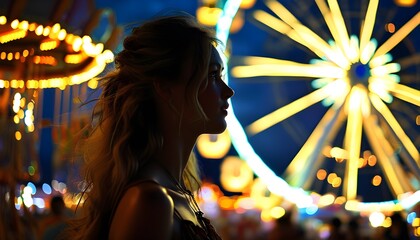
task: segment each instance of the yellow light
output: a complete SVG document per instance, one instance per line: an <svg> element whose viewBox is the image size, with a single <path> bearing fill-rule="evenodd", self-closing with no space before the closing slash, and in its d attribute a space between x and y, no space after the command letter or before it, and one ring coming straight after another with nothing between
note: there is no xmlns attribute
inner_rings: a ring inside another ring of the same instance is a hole
<svg viewBox="0 0 420 240"><path fill-rule="evenodd" d="M364 51L366 46L371 38L372 32L374 27L375 19L377 11L379 0L370 0L366 14L364 23L361 30L361 37L360 48L363 53Z"/></svg>
<svg viewBox="0 0 420 240"><path fill-rule="evenodd" d="M4 16L0 16L0 25L3 25L7 23L7 18Z"/></svg>
<svg viewBox="0 0 420 240"><path fill-rule="evenodd" d="M96 79L91 79L93 80L89 80L88 83L88 87L92 89L96 89L98 86L98 80Z"/></svg>
<svg viewBox="0 0 420 240"><path fill-rule="evenodd" d="M368 165L371 166L375 166L377 162L377 159L375 155L372 155L368 157Z"/></svg>
<svg viewBox="0 0 420 240"><path fill-rule="evenodd" d="M40 25L36 28L35 33L35 34L39 36L42 35L43 31L44 31L44 27L41 25Z"/></svg>
<svg viewBox="0 0 420 240"><path fill-rule="evenodd" d="M348 153L346 150L338 147L333 147L332 149L331 147L330 153L331 157L336 158L343 159L347 159L349 158Z"/></svg>
<svg viewBox="0 0 420 240"><path fill-rule="evenodd" d="M390 217L386 217L382 224L382 227L388 228L392 225L392 221Z"/></svg>
<svg viewBox="0 0 420 240"><path fill-rule="evenodd" d="M331 184L334 188L338 188L341 184L342 183L342 179L339 177L335 177L337 178L334 178Z"/></svg>
<svg viewBox="0 0 420 240"><path fill-rule="evenodd" d="M270 210L268 209L263 209L261 212L261 220L264 222L268 222L272 221L272 216L271 218Z"/></svg>
<svg viewBox="0 0 420 240"><path fill-rule="evenodd" d="M76 37L72 38L73 42L72 43L73 51L78 52L80 51L83 43L82 37L81 39L79 36L74 36Z"/></svg>
<svg viewBox="0 0 420 240"><path fill-rule="evenodd" d="M41 41L40 46L40 50L42 51L46 51L54 49L58 47L60 42L58 40L50 39L45 39Z"/></svg>
<svg viewBox="0 0 420 240"><path fill-rule="evenodd" d="M48 36L49 35L51 31L51 27L49 26L45 26L47 27L44 27L42 34L44 36Z"/></svg>
<svg viewBox="0 0 420 240"><path fill-rule="evenodd" d="M253 7L256 1L257 0L242 0L240 6L240 8L245 9L249 9Z"/></svg>
<svg viewBox="0 0 420 240"><path fill-rule="evenodd" d="M385 26L385 30L391 33L394 33L395 31L395 25L392 23L387 23Z"/></svg>
<svg viewBox="0 0 420 240"><path fill-rule="evenodd" d="M335 173L330 173L327 178L328 183L332 184L333 180L337 177L337 174Z"/></svg>
<svg viewBox="0 0 420 240"><path fill-rule="evenodd" d="M420 217L417 217L413 220L412 225L414 227L420 227Z"/></svg>
<svg viewBox="0 0 420 240"><path fill-rule="evenodd" d="M81 53L76 53L78 54L67 54L64 59L65 62L69 64L77 64L82 62L87 59L87 56L85 54Z"/></svg>
<svg viewBox="0 0 420 240"><path fill-rule="evenodd" d="M358 162L360 151L361 144L362 124L362 109L361 111L362 104L361 100L366 93L359 87L355 86L350 93L349 99L348 120L345 134L344 139L344 148L349 152L349 158L346 164L344 191L346 195L347 199L351 200L356 199L357 195Z"/></svg>
<svg viewBox="0 0 420 240"><path fill-rule="evenodd" d="M65 39L67 35L67 33L65 29L61 29L59 32L57 37L59 41L60 40L61 41Z"/></svg>
<svg viewBox="0 0 420 240"><path fill-rule="evenodd" d="M202 6L198 8L197 8L196 12L197 20L201 23L208 26L215 26L217 23L223 11L223 10L219 8L215 8L211 7Z"/></svg>
<svg viewBox="0 0 420 240"><path fill-rule="evenodd" d="M278 219L284 216L286 212L284 208L277 206L278 207L274 207L270 210L270 214L272 218L277 219Z"/></svg>
<svg viewBox="0 0 420 240"><path fill-rule="evenodd" d="M29 25L28 21L25 20L23 21L18 24L18 28L25 31L28 30Z"/></svg>
<svg viewBox="0 0 420 240"><path fill-rule="evenodd" d="M19 24L19 20L16 19L11 22L11 26L13 29L17 29Z"/></svg>
<svg viewBox="0 0 420 240"><path fill-rule="evenodd" d="M29 23L28 30L31 31L35 31L37 26L37 24L35 23L31 23L30 25Z"/></svg>
<svg viewBox="0 0 420 240"><path fill-rule="evenodd" d="M414 6L417 2L417 0L394 0L394 1L398 6L405 7L410 7Z"/></svg>
<svg viewBox="0 0 420 240"><path fill-rule="evenodd" d="M235 16L230 27L230 33L235 33L239 31L243 26L245 22L244 18L244 14L243 11L238 11Z"/></svg>
<svg viewBox="0 0 420 240"><path fill-rule="evenodd" d="M326 194L320 197L318 205L321 207L329 206L330 205L334 203L335 197L334 195L330 194Z"/></svg>
<svg viewBox="0 0 420 240"><path fill-rule="evenodd" d="M250 185L253 179L253 174L252 169L248 166L246 162L237 157L229 156L223 162L221 166L221 170L220 179L222 186L227 190L233 192L240 192L244 191L246 187Z"/></svg>
<svg viewBox="0 0 420 240"><path fill-rule="evenodd" d="M227 130L226 130L222 133L217 135L213 134L204 134L200 136L197 140L197 149L202 156L206 158L217 159L219 159L225 156L228 152L231 146L231 143L229 134Z"/></svg>
<svg viewBox="0 0 420 240"><path fill-rule="evenodd" d="M5 43L19 39L23 38L27 35L27 31L25 31L20 29L16 29L14 30L8 31L4 33L0 34L0 43Z"/></svg>
<svg viewBox="0 0 420 240"><path fill-rule="evenodd" d="M15 138L18 142L19 141L22 139L22 133L21 135L20 131L16 131L15 134Z"/></svg>
<svg viewBox="0 0 420 240"><path fill-rule="evenodd" d="M379 212L375 212L373 213L369 216L369 219L370 223L373 227L377 227L381 226L385 219L385 217L383 213Z"/></svg>
<svg viewBox="0 0 420 240"><path fill-rule="evenodd" d="M32 124L28 126L27 127L28 132L34 132L35 128L33 124Z"/></svg>
<svg viewBox="0 0 420 240"><path fill-rule="evenodd" d="M61 27L59 23L55 23L57 24L54 24L51 30L52 33L58 33L60 31Z"/></svg>
<svg viewBox="0 0 420 240"><path fill-rule="evenodd" d="M14 123L17 124L19 124L20 120L20 118L16 115L14 115L13 120L14 118Z"/></svg>
<svg viewBox="0 0 420 240"><path fill-rule="evenodd" d="M320 169L317 171L317 175L316 175L319 180L324 180L326 178L327 174L326 170L322 169Z"/></svg>
<svg viewBox="0 0 420 240"><path fill-rule="evenodd" d="M377 186L379 186L381 184L382 180L382 179L379 175L375 175L372 180L372 185Z"/></svg>
<svg viewBox="0 0 420 240"><path fill-rule="evenodd" d="M341 196L337 197L334 201L335 204L337 204L341 205L345 203L346 202L346 198L344 196Z"/></svg>
<svg viewBox="0 0 420 240"><path fill-rule="evenodd" d="M366 163L364 158L359 158L358 161L358 167L359 169L364 167L365 166L367 162Z"/></svg>

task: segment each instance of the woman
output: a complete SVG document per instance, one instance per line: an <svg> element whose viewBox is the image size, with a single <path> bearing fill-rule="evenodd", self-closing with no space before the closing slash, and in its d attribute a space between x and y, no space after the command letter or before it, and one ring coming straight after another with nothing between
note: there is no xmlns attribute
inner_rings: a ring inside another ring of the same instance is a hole
<svg viewBox="0 0 420 240"><path fill-rule="evenodd" d="M217 41L209 30L201 26L190 16L167 16L152 20L134 29L124 41L124 48L115 58L117 69L103 80L103 89L94 111L94 127L85 142L86 178L88 183L82 217L73 223L69 233L72 239L220 239L208 220L203 216L191 193L197 190L200 184L196 163L192 150L199 135L206 133L216 134L225 131L228 100L234 92L222 79L223 63L216 48Z"/></svg>

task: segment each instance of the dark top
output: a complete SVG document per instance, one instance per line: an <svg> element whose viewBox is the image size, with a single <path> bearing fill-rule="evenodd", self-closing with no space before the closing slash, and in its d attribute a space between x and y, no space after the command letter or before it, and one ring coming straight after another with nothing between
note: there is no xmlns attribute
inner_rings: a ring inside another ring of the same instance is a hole
<svg viewBox="0 0 420 240"><path fill-rule="evenodd" d="M196 225L192 222L191 221L182 219L182 218L176 209L174 209L174 215L180 220L181 228L181 239L184 240L221 240L220 236L217 233L212 225L211 226L210 220L204 217L202 218L206 228L206 231L202 228Z"/></svg>
<svg viewBox="0 0 420 240"><path fill-rule="evenodd" d="M201 217L203 223L206 229L203 228L188 220L184 220L175 207L174 210L174 218L178 219L180 223L180 240L222 240L212 225L209 219L205 218L206 217ZM127 189L135 185L145 182L152 182L157 184L161 186L160 184L152 180L143 179L145 180L138 180L128 185Z"/></svg>

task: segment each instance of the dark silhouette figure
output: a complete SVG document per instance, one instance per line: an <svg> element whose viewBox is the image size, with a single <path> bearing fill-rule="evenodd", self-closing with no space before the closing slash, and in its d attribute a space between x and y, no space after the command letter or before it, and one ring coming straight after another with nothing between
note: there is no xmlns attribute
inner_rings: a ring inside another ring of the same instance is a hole
<svg viewBox="0 0 420 240"><path fill-rule="evenodd" d="M291 212L286 212L285 215L278 219L276 219L274 228L273 228L268 237L268 240L303 240L305 236L304 237L304 232L302 228L296 223L293 221Z"/></svg>
<svg viewBox="0 0 420 240"><path fill-rule="evenodd" d="M333 217L330 221L329 223L330 233L329 237L326 239L331 240L341 240L345 239L346 236L345 235L342 231L341 226L342 226L342 222L340 218L336 217Z"/></svg>
<svg viewBox="0 0 420 240"><path fill-rule="evenodd" d="M390 227L386 229L385 234L385 239L388 240L408 240L410 239L409 234L409 229L407 223L404 219L402 215L399 213L395 213L391 216L392 224Z"/></svg>
<svg viewBox="0 0 420 240"><path fill-rule="evenodd" d="M62 196L58 196L51 197L50 204L50 213L42 219L40 223L39 228L40 239L50 240L57 239L60 233L65 229L66 225L66 221L68 218L66 211L67 210Z"/></svg>
<svg viewBox="0 0 420 240"><path fill-rule="evenodd" d="M346 239L349 240L361 240L362 238L361 234L360 233L360 228L358 220L358 218L354 217L355 218L351 218L349 222L347 224Z"/></svg>

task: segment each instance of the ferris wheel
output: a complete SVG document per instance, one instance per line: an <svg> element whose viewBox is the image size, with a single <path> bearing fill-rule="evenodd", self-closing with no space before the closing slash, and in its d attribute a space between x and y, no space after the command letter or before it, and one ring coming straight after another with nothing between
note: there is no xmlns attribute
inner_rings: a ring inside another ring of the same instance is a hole
<svg viewBox="0 0 420 240"><path fill-rule="evenodd" d="M247 20L259 28L262 37L247 38L246 42L238 43L239 38L229 34L229 27L241 1L226 1L223 14L217 25L217 34L221 40L232 45L228 64L230 76L226 80L236 91L228 121L228 125L232 143L240 156L267 185L269 190L296 203L298 207L308 207L320 204L319 199L328 196L334 202L346 203L346 209L359 211L367 208L384 209L406 209L419 201L420 162L419 149L420 81L419 46L415 39L419 37L420 10L418 2L407 8L390 1L361 1L361 5L350 1L323 0L289 1L270 0L255 4ZM241 51L240 44L261 44L261 48L254 52ZM239 45L239 50L235 52L235 44Z"/></svg>

